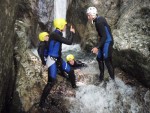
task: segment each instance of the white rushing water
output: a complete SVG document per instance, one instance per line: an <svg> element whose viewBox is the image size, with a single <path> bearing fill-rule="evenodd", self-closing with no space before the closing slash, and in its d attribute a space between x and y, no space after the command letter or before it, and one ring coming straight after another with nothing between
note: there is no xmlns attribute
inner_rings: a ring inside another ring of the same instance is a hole
<svg viewBox="0 0 150 113"><path fill-rule="evenodd" d="M103 82L99 84L95 84L98 80L98 76L99 72L98 65L95 57L91 56L88 55L83 53L78 43L74 45L63 45L63 49L62 56L65 61L66 54L72 54L76 57L75 58L82 61L88 65L88 67L84 68L81 69L81 73L82 71L84 77L83 78L84 80L77 82L78 87L79 88L75 90L77 96L73 97L66 97L66 98L69 102L68 108L70 113L150 113L148 110L150 108L147 106L147 109L145 106L149 105L150 101L150 91L148 91L144 94L142 94L142 92L139 93L142 98L142 100L138 99L136 94L138 87L132 87L128 85L125 84L121 79L116 77L116 82L117 86L111 79L109 81ZM109 72L105 71L105 76L109 77L108 73ZM32 50L34 54L38 54L36 50Z"/></svg>
<svg viewBox="0 0 150 113"><path fill-rule="evenodd" d="M95 85L96 82L98 81L96 76L99 74L99 71L97 62L95 57L94 57L83 55L83 53L81 50L80 46L78 44L76 45L66 46L66 44L63 48L63 56L65 56L70 53L75 55L75 57L79 58L79 60L83 61L88 64L88 67L86 68L81 69L81 72L84 73L84 78L85 80L81 82L78 83L79 87L76 91L76 96L75 98L69 97L66 98L70 101L70 104L68 108L70 112L71 113L140 113L140 111L141 105L138 104L136 98L134 97L135 95L135 91L136 87L132 87L125 84L124 83L122 80L116 77L116 84L109 78L109 81L104 82ZM108 73L106 69L105 74L105 76L109 77ZM89 58L88 59L86 58L85 60L85 56ZM80 56L82 57L77 57Z"/></svg>
<svg viewBox="0 0 150 113"><path fill-rule="evenodd" d="M54 19L57 18L64 18L65 20L66 16L67 4L67 0L54 0Z"/></svg>
<svg viewBox="0 0 150 113"><path fill-rule="evenodd" d="M104 88L101 84L97 86L96 86L92 84L87 85L83 86L80 86L78 90L76 92L76 98L72 99L72 106L70 109L71 113L112 113L110 112L117 113L123 113L125 107L122 105L122 101L124 101L128 102L129 105L131 105L131 109L132 113L133 113L134 109L135 111L138 109L136 105L132 99L133 98L132 96L134 92L132 88L126 86L123 82L118 79L117 80L117 84L119 84L119 88L115 89L114 84L112 81L108 82L106 87ZM123 100L120 100L121 99Z"/></svg>
<svg viewBox="0 0 150 113"><path fill-rule="evenodd" d="M79 52L80 51L81 51L80 45L79 44L71 45L72 46L64 44L62 46L62 52L66 52L70 50Z"/></svg>
<svg viewBox="0 0 150 113"><path fill-rule="evenodd" d="M62 18L66 19L67 3L67 0L54 0L54 19L58 18ZM63 35L64 36L66 36L66 32L64 30Z"/></svg>

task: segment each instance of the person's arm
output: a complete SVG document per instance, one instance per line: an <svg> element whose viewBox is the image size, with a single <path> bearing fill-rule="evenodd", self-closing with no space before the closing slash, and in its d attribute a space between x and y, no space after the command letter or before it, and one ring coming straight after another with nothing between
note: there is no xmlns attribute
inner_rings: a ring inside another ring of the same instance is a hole
<svg viewBox="0 0 150 113"><path fill-rule="evenodd" d="M50 34L52 35L49 37L52 37L56 40L62 43L69 45L71 45L73 41L74 34L75 33L71 32L69 37L71 37L69 39L65 38L58 34L54 32Z"/></svg>
<svg viewBox="0 0 150 113"><path fill-rule="evenodd" d="M97 23L97 27L99 36L100 36L100 40L96 47L99 49L100 48L103 46L106 40L106 33L104 24L102 22L98 22L100 23Z"/></svg>
<svg viewBox="0 0 150 113"><path fill-rule="evenodd" d="M46 62L44 56L45 58L44 53L44 45L43 44L39 46L41 47L38 48L38 53L41 59L43 65L46 65Z"/></svg>
<svg viewBox="0 0 150 113"><path fill-rule="evenodd" d="M84 63L78 60L76 60L75 63L75 67L85 67L88 66Z"/></svg>

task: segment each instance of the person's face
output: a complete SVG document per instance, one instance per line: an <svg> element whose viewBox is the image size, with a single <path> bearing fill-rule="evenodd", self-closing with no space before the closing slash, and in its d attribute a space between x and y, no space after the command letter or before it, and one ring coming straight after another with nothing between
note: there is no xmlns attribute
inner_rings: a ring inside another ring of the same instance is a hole
<svg viewBox="0 0 150 113"><path fill-rule="evenodd" d="M49 36L47 36L49 35L45 36L45 41L48 41L49 40Z"/></svg>
<svg viewBox="0 0 150 113"><path fill-rule="evenodd" d="M69 63L72 65L74 65L74 60L70 60Z"/></svg>
<svg viewBox="0 0 150 113"><path fill-rule="evenodd" d="M87 14L88 20L93 21L93 17L94 19L93 15L89 14L88 12Z"/></svg>

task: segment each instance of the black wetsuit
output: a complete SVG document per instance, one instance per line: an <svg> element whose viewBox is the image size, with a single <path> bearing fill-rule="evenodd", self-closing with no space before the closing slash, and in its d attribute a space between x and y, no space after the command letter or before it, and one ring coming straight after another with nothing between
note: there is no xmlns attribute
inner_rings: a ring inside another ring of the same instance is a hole
<svg viewBox="0 0 150 113"><path fill-rule="evenodd" d="M41 41L38 46L38 51L37 49L38 53L38 54L41 59L43 65L46 65L46 59L48 55L48 41Z"/></svg>
<svg viewBox="0 0 150 113"><path fill-rule="evenodd" d="M87 67L88 66L84 63L78 60L75 60L74 63L74 65L72 65L68 62L67 62L70 66L71 67L74 69L78 69L83 67Z"/></svg>
<svg viewBox="0 0 150 113"><path fill-rule="evenodd" d="M97 16L94 20L93 22L95 22L95 26L99 36L100 36L100 40L96 47L99 49L97 57L97 59L99 66L100 71L100 75L99 79L102 80L104 79L104 62L105 60L105 64L108 70L108 72L111 78L114 79L114 69L112 63L112 56L113 42L113 38L110 27L109 26L105 18L101 17L102 16Z"/></svg>

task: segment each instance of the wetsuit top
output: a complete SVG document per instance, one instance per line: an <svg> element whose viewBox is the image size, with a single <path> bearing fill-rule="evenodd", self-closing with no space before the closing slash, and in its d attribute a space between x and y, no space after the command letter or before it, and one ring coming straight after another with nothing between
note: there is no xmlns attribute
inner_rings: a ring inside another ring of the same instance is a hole
<svg viewBox="0 0 150 113"><path fill-rule="evenodd" d="M100 16L98 16L92 21L95 22L95 26L99 36L100 36L100 40L96 47L99 48L103 47L104 44L108 42L112 42L111 41L113 42L113 38L111 32L111 30L105 18Z"/></svg>
<svg viewBox="0 0 150 113"><path fill-rule="evenodd" d="M67 62L70 66L71 67L74 69L78 69L82 67L86 67L88 66L84 63L78 60L75 60L74 65L72 65L68 62Z"/></svg>
<svg viewBox="0 0 150 113"><path fill-rule="evenodd" d="M71 45L73 41L73 38L74 34L75 33L71 32L69 37L71 38L65 38L61 36L63 35L62 32L57 29L55 31L51 33L50 37L49 46L49 50L48 55L50 55L52 57L57 58L61 58L62 44L63 43L69 45Z"/></svg>
<svg viewBox="0 0 150 113"><path fill-rule="evenodd" d="M46 65L46 60L45 59L48 55L48 41L41 41L38 46L38 51L37 49L38 53L38 54L40 57L43 65Z"/></svg>

